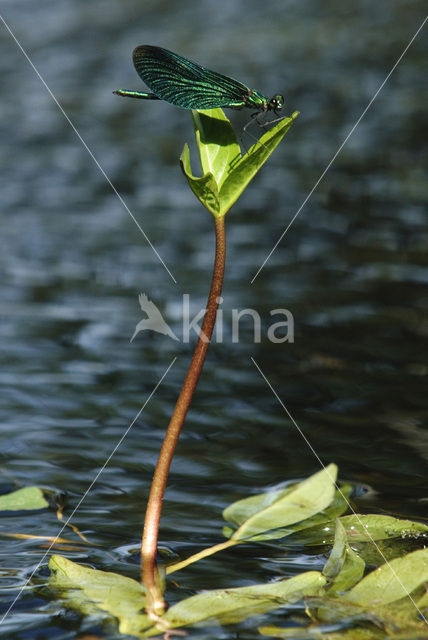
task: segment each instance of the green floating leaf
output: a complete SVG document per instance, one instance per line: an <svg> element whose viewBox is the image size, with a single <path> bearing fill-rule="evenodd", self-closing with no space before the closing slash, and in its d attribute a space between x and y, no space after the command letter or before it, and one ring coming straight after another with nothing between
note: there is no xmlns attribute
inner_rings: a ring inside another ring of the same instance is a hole
<svg viewBox="0 0 428 640"><path fill-rule="evenodd" d="M377 567L396 558L402 557L406 554L420 548L420 545L415 545L414 541L410 540L403 540L397 537L379 540L374 543L369 542L352 542L352 547L357 554L361 557L368 566Z"/></svg>
<svg viewBox="0 0 428 640"><path fill-rule="evenodd" d="M428 576L428 549L423 549L386 563L366 576L344 595L335 594L334 598L329 597L330 591L323 597L311 599L309 605L311 609L311 618L321 620L325 623L359 625L358 634L361 627L367 628L368 624L375 639L380 627L383 634L379 637L406 640L413 638L420 640L428 637L428 622L422 618L423 608L420 604L426 594L425 587ZM341 638L341 635L332 634L331 639Z"/></svg>
<svg viewBox="0 0 428 640"><path fill-rule="evenodd" d="M332 503L325 509L311 517L297 524L292 525L289 527L292 540L300 545L302 544L301 532L308 528L319 527L321 538L323 535L323 527L327 526L338 517L348 510L349 506L349 500L353 490L352 484L343 484L335 491Z"/></svg>
<svg viewBox="0 0 428 640"><path fill-rule="evenodd" d="M325 577L318 571L307 572L295 577L273 583L255 585L248 587L209 591L193 596L172 606L155 625L142 611L145 603L145 591L142 585L134 580L114 573L99 571L80 565L55 554L50 560L49 567L52 573L49 583L51 588L60 591L63 604L86 615L96 615L100 617L113 616L119 621L119 632L140 637L156 635L164 632L168 629L215 621L222 624L229 624L243 620L251 616L274 609L286 603L296 602L306 596L320 595L326 582Z"/></svg>
<svg viewBox="0 0 428 640"><path fill-rule="evenodd" d="M391 539L393 538L412 539L423 538L428 537L428 526L424 524L408 520L400 519L389 516L374 514L365 515L356 514L341 517L340 520L346 531L347 538L349 543L368 542ZM334 537L335 525L335 521L331 521L304 531L301 537L302 542L307 545L328 544L332 544Z"/></svg>
<svg viewBox="0 0 428 640"><path fill-rule="evenodd" d="M335 491L333 501L326 509L299 523L290 525L286 528L280 528L260 536L258 540L276 539L289 536L304 529L330 520L342 514L348 507L348 501L353 489L351 485L343 485ZM238 527L246 521L249 516L254 514L290 493L296 488L297 484L292 484L287 489L280 491L275 491L265 494L260 494L243 501L239 501L230 506L235 507L230 514L230 518L235 520L234 524ZM230 548L247 541L231 538L235 534L235 529L228 527L223 527L223 534L230 539L224 542L205 549L182 561L175 563L167 568L166 573L170 574L213 554ZM294 537L297 544L302 545L297 533Z"/></svg>
<svg viewBox="0 0 428 640"><path fill-rule="evenodd" d="M329 466L289 489L279 492L262 494L238 501L227 507L223 513L225 520L239 527L230 537L235 540L264 540L277 538L285 536L283 528L306 519L327 508L334 498L337 469L336 465L330 464Z"/></svg>
<svg viewBox="0 0 428 640"><path fill-rule="evenodd" d="M328 590L328 594L344 591L349 589L361 579L364 573L365 566L365 562L353 551L348 542L345 529L340 521L337 519L334 545L331 552L328 560L323 570L323 574L331 581L331 585Z"/></svg>
<svg viewBox="0 0 428 640"><path fill-rule="evenodd" d="M267 584L260 584L246 587L207 591L191 597L172 606L162 618L162 623L167 623L170 628L184 627L204 622L208 623L215 621L221 624L232 624L246 619L252 616L275 609L284 604L296 602L306 596L313 596L322 593L326 581L320 572L310 571L289 579ZM145 635L154 635L160 631L154 629L149 631Z"/></svg>
<svg viewBox="0 0 428 640"><path fill-rule="evenodd" d="M0 511L34 510L47 508L49 504L45 498L42 490L37 487L25 487L9 494L0 496Z"/></svg>
<svg viewBox="0 0 428 640"><path fill-rule="evenodd" d="M372 539L376 540L380 540L399 537L403 539L408 538L416 539L422 537L428 538L428 526L422 523L412 521L378 514L362 515L357 514L342 517L341 522L345 528L347 537L349 542L368 542Z"/></svg>
<svg viewBox="0 0 428 640"><path fill-rule="evenodd" d="M298 112L293 113L290 118L283 118L271 129L264 134L257 143L253 145L245 156L241 158L241 152L233 128L220 108L210 110L193 110L192 114L202 169L202 177L193 176L191 168L189 146L185 144L180 160L181 166L192 190L203 205L216 217L223 217L236 201L249 183L274 150L290 127L297 116Z"/></svg>
<svg viewBox="0 0 428 640"><path fill-rule="evenodd" d="M402 558L395 559L387 564L383 564L368 575L341 598L350 603L363 607L386 605L409 595L421 585L428 581L428 547L408 554Z"/></svg>
<svg viewBox="0 0 428 640"><path fill-rule="evenodd" d="M52 555L48 566L52 573L49 580L49 584L52 589L59 590L65 605L86 615L97 615L104 618L107 614L116 617L119 622L119 632L124 634L137 635L144 629L151 627L153 623L142 613L145 603L145 589L141 584L130 578L114 573L95 570L73 562L58 555Z"/></svg>

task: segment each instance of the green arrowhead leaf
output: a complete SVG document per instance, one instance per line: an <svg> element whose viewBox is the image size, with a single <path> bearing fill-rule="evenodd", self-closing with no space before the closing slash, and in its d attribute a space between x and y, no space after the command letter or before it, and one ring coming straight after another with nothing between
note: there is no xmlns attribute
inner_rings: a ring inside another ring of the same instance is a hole
<svg viewBox="0 0 428 640"><path fill-rule="evenodd" d="M227 521L240 527L230 537L235 540L263 540L283 537L284 532L280 530L287 526L304 520L327 508L334 498L337 469L336 465L330 464L329 466L296 485L291 490L287 490L277 493L267 493L237 501L225 509L223 516Z"/></svg>
<svg viewBox="0 0 428 640"><path fill-rule="evenodd" d="M323 569L323 573L332 583L328 590L329 595L336 592L348 590L350 588L361 579L364 573L365 563L352 549L349 544L346 535L346 531L341 522L337 519L334 545L327 562Z"/></svg>
<svg viewBox="0 0 428 640"><path fill-rule="evenodd" d="M25 487L9 494L0 496L0 511L6 511L31 510L48 508L49 504L45 498L42 490L37 487Z"/></svg>

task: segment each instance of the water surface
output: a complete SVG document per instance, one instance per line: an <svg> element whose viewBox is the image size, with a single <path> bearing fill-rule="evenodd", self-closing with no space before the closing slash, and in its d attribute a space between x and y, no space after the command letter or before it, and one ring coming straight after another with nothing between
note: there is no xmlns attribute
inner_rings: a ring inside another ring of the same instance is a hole
<svg viewBox="0 0 428 640"><path fill-rule="evenodd" d="M148 331L129 342L141 314L136 296L143 291L156 303L178 336L182 336L181 315L182 294L188 293L195 313L205 303L213 256L213 223L189 190L177 163L183 145L194 137L188 112L163 104L119 99L110 92L117 88L143 88L131 64L131 49L142 43L162 45L240 80L268 95L285 93L285 113L302 112L278 150L228 216L228 255L222 308L226 319L234 309L255 308L263 320L262 342L254 344L250 323L244 326L237 344L232 343L227 321L222 343L213 344L174 460L164 507L160 542L163 552L183 557L222 540L222 509L232 501L288 480L305 478L321 465L251 362L255 359L324 464L336 461L340 477L368 490L354 501L359 512L379 512L420 519L426 516L428 295L426 143L427 61L426 32L417 38L253 284L251 280L424 19L420 3L395 0L385 5L302 2L148 2L103 0L20 2L5 1L1 14L176 279L175 284L5 28L0 28L1 138L1 348L2 352L1 493L34 484L51 491L70 514L172 361L178 359L71 521L98 547L66 553L71 559L138 578L138 549L145 505L156 456L190 359L191 346ZM250 545L213 557L184 571L170 597L179 599L200 589L242 585L323 567L326 557L307 549L281 550ZM85 630L112 639L118 636L71 613L27 588L0 627L1 638L74 638ZM4 539L1 547L2 607L4 612L46 552L34 540ZM60 528L54 512L5 514L1 531L55 536ZM273 344L265 336L272 308L290 309L295 321L295 343ZM256 637L260 619L242 627L240 637ZM46 558L34 577L39 585L47 579ZM230 113L239 132L249 114ZM236 630L216 630L215 637L236 638ZM213 631L198 630L191 637L209 639Z"/></svg>

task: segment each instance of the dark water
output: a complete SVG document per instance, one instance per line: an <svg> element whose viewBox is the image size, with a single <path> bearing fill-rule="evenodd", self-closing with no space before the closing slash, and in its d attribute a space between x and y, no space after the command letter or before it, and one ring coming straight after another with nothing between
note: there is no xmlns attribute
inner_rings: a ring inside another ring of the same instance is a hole
<svg viewBox="0 0 428 640"><path fill-rule="evenodd" d="M253 277L424 19L422 3L394 0L388 3L209 1L196 2L85 0L2 0L2 15L174 276L174 283L3 25L0 29L1 237L1 493L34 483L53 492L70 514L174 358L176 362L71 521L98 547L65 554L75 560L138 578L138 548L145 502L156 457L190 357L190 346L149 331L128 342L141 315L136 296L144 291L159 307L175 332L181 337L181 299L188 292L194 313L205 304L213 253L213 224L186 185L177 162L184 143L194 141L189 114L165 104L123 100L110 94L114 88L141 88L130 59L132 48L143 43L160 44L239 79L267 94L285 93L287 114L300 109L301 115L267 165L228 216L228 254L223 307L225 320L235 309L253 308L263 319L262 341L255 345L249 321L234 345L227 319L222 343L213 344L174 460L162 519L161 548L182 558L221 539L222 509L234 500L286 480L307 477L321 466L250 360L255 359L322 461L338 463L340 477L371 489L355 501L359 512L379 512L415 518L426 518L428 327L427 123L428 77L426 27L422 30L254 283ZM182 572L171 597L182 598L198 589L243 585L322 566L325 558L300 550L284 558L277 550L253 545L213 557ZM43 599L39 592L26 588L0 627L1 638L74 638L86 629L106 638L119 637ZM0 565L3 613L46 553L35 541L3 538ZM61 528L54 511L2 516L0 531L55 536ZM295 321L295 343L273 344L267 337L271 309L290 309ZM256 637L260 619L241 628L242 637ZM46 558L34 576L38 585L46 581ZM216 630L215 638L235 638L235 630ZM240 129L249 114L231 113ZM212 631L198 630L191 637L210 639Z"/></svg>

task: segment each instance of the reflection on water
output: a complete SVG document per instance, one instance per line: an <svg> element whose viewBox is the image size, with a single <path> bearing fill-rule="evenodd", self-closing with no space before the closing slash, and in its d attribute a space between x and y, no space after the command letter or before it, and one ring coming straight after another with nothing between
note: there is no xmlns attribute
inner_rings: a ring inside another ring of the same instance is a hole
<svg viewBox="0 0 428 640"><path fill-rule="evenodd" d="M228 253L223 310L253 308L269 323L271 309L290 308L295 320L294 344L253 343L251 325L243 326L239 343L213 344L173 465L161 530L162 550L182 557L221 540L221 511L229 502L287 479L309 476L320 465L250 361L254 357L323 462L337 462L341 478L372 487L356 500L357 509L424 518L427 441L426 351L427 323L426 125L426 37L417 39L328 173L254 283L252 278L423 19L417 4L394 0L386 13L372 5L351 7L333 1L327 7L314 2L270 3L268 12L259 2L182 3L94 0L90 3L4 3L4 16L176 279L175 285L4 28L0 33L2 149L0 153L2 230L2 403L1 492L33 483L61 494L69 515L175 356L178 360L72 520L99 547L68 554L74 559L135 577L144 506L157 452L190 358L189 346L148 331L129 341L141 316L137 295L144 291L157 305L177 335L181 335L181 294L189 293L195 310L204 305L213 254L213 224L186 186L176 161L184 143L193 141L189 114L168 105L119 100L110 93L119 86L140 87L130 59L135 44L160 44L237 78L269 95L285 93L285 113L300 109L301 115L263 171L228 217ZM177 599L194 589L241 585L244 573L257 580L316 567L323 559L292 551L287 566L274 548L251 547L227 552L186 570L177 589ZM7 638L72 637L86 624L30 593L23 594L0 630ZM12 588L21 586L45 552L31 541L11 539L3 547L0 570L4 577L3 608L7 608ZM55 536L60 527L53 512L3 517L3 531ZM230 114L239 129L249 114ZM37 582L45 581L45 570L37 571Z"/></svg>

